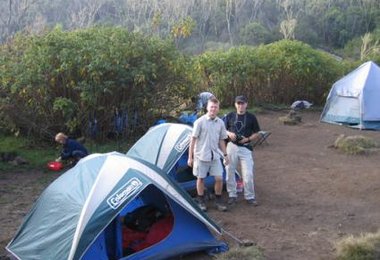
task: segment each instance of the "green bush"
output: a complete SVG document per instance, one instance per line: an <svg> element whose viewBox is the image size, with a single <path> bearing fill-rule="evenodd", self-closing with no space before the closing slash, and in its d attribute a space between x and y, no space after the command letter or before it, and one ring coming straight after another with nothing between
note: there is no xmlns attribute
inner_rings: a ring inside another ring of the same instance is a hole
<svg viewBox="0 0 380 260"><path fill-rule="evenodd" d="M226 52L222 51L208 52L198 57L195 63L195 69L200 76L200 80L199 84L204 89L208 89L215 93L224 103L229 105L233 103L233 97L238 94L244 93L248 96L249 100L258 103L289 104L298 99L304 99L312 101L315 104L322 104L333 82L343 75L344 67L332 57L323 52L312 49L309 45L296 41L283 40L274 43L257 47L251 47L245 46L233 48Z"/></svg>
<svg viewBox="0 0 380 260"><path fill-rule="evenodd" d="M20 35L0 49L1 88L0 97L0 117L7 122L2 127L9 126L11 130L50 139L57 131L63 131L77 135L84 135L95 114L102 136L113 130L112 122L115 111L128 111L128 116L133 117L136 110L139 114L137 130L148 128L155 114L163 110L171 110L188 91L191 74L187 69L188 59L178 52L172 42L162 40L152 37L148 38L136 33L131 33L124 29L113 27L97 27L88 29L66 32L58 27L42 36L30 36Z"/></svg>

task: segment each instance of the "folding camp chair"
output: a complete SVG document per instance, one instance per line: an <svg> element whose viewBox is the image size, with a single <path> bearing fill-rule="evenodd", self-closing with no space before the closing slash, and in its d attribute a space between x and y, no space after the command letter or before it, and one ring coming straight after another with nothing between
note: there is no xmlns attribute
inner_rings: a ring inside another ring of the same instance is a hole
<svg viewBox="0 0 380 260"><path fill-rule="evenodd" d="M261 131L259 132L261 137L254 142L253 142L252 146L255 147L258 145L260 145L265 142L267 143L266 139L271 135L271 132L267 131Z"/></svg>

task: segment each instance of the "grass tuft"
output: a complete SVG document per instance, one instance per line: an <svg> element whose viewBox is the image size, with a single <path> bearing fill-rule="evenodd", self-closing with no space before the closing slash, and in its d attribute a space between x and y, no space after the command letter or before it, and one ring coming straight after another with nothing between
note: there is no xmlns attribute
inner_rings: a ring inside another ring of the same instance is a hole
<svg viewBox="0 0 380 260"><path fill-rule="evenodd" d="M250 247L240 247L232 248L228 251L225 253L217 255L216 258L218 260L260 260L264 259L263 253L261 251L258 247L252 246Z"/></svg>
<svg viewBox="0 0 380 260"><path fill-rule="evenodd" d="M370 233L362 234L357 237L351 235L340 240L335 244L336 252L337 256L336 259L341 260L361 260L380 259L380 230L376 233Z"/></svg>
<svg viewBox="0 0 380 260"><path fill-rule="evenodd" d="M367 154L371 152L376 151L378 147L378 145L373 139L359 135L353 136L348 136L340 135L336 140L334 146L341 151L347 154L353 155L362 154Z"/></svg>

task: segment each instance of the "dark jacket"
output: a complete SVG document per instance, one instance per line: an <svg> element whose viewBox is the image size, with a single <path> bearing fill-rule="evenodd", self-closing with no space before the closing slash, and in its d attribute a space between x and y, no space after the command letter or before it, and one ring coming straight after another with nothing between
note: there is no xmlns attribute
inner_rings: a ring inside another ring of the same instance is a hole
<svg viewBox="0 0 380 260"><path fill-rule="evenodd" d="M63 146L63 150L61 154L61 158L64 159L68 159L72 157L77 158L77 157L82 158L88 155L88 151L87 150L82 144L77 141L73 139L68 138Z"/></svg>

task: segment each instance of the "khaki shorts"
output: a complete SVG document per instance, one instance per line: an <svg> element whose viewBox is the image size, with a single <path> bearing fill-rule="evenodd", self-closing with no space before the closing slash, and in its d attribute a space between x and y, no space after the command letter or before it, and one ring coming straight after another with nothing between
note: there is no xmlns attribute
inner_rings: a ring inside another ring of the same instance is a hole
<svg viewBox="0 0 380 260"><path fill-rule="evenodd" d="M223 167L222 163L220 159L209 161L194 160L193 171L193 175L199 178L203 178L207 177L208 172L210 176L221 177L223 176Z"/></svg>

